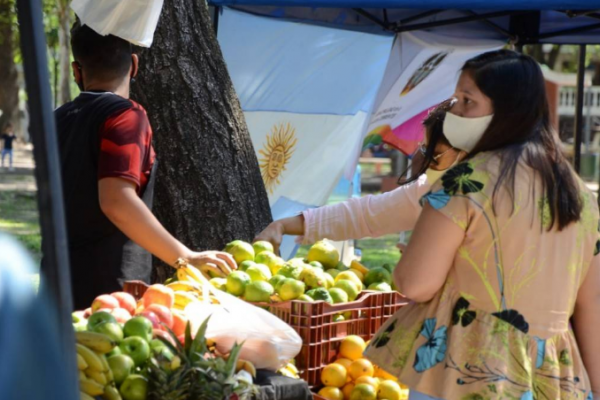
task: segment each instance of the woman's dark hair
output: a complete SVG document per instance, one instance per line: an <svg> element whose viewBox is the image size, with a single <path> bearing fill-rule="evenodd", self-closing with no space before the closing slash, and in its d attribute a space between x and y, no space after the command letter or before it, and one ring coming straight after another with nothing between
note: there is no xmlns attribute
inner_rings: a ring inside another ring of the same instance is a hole
<svg viewBox="0 0 600 400"><path fill-rule="evenodd" d="M449 147L452 147L446 138L443 132L443 124L447 110L450 108L450 101L448 100L443 102L431 111L422 123L424 127L427 140L427 144L425 153L414 170L411 165L407 170L403 172L399 179L398 183L400 186L409 184L417 180L421 175L425 173L432 163L435 163L435 149L438 143L444 144ZM409 179L403 180L411 168L413 173Z"/></svg>
<svg viewBox="0 0 600 400"><path fill-rule="evenodd" d="M463 73L469 74L483 94L492 100L494 115L490 125L474 149L469 154L470 158L481 152L500 150L500 174L494 190L494 197L504 183L510 195L514 200L515 176L520 159L537 172L542 181L542 189L551 211L551 223L548 229L552 229L556 225L560 231L573 222L579 221L583 205L580 196L580 189L574 172L560 149L558 138L551 125L544 78L540 67L532 57L508 50L500 50L482 54L467 61L462 69Z"/></svg>

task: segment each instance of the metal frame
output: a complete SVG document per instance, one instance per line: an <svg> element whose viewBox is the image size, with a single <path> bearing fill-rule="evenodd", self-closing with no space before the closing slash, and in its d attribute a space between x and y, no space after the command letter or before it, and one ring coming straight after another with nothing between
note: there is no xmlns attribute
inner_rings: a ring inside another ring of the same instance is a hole
<svg viewBox="0 0 600 400"><path fill-rule="evenodd" d="M48 289L51 295L50 302L57 307L62 360L61 364L68 373L69 384L65 391L74 390L71 396L65 394L65 398L77 398L78 386L74 334L71 317L72 305L71 284L62 189L60 160L59 156L49 79L45 36L43 23L41 2L33 0L17 0L21 46L30 114L34 116L30 120L30 132L34 146L34 155L36 163L35 173L38 190L37 194L42 236L42 247L44 260L42 272L42 292Z"/></svg>
<svg viewBox="0 0 600 400"><path fill-rule="evenodd" d="M577 173L580 173L581 161L581 155L583 124L584 90L585 67L586 51L586 45L579 45L578 73L577 76L577 88L575 118L575 124L574 133L575 137L574 158L574 167Z"/></svg>

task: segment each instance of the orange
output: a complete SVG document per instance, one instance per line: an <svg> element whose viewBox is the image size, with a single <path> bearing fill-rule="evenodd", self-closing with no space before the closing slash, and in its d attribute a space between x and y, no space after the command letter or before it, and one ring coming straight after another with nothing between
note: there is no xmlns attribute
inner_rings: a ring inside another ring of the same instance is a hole
<svg viewBox="0 0 600 400"><path fill-rule="evenodd" d="M347 371L352 363L352 360L350 360L346 358L338 358L338 359L334 361L334 363L342 365Z"/></svg>
<svg viewBox="0 0 600 400"><path fill-rule="evenodd" d="M362 383L364 384L357 384L352 391L350 395L349 400L377 400L377 393L373 387L369 385Z"/></svg>
<svg viewBox="0 0 600 400"><path fill-rule="evenodd" d="M381 378L384 380L392 380L397 382L398 378L394 376L387 372L381 368L380 367L376 367L375 374L374 376L380 378Z"/></svg>
<svg viewBox="0 0 600 400"><path fill-rule="evenodd" d="M324 385L327 386L339 388L343 387L346 383L347 379L347 371L343 366L339 364L334 363L326 366L323 370L321 374L321 380Z"/></svg>
<svg viewBox="0 0 600 400"><path fill-rule="evenodd" d="M379 382L376 378L370 377L365 375L360 377L355 380L355 385L362 384L366 384L370 385L377 391L379 386Z"/></svg>
<svg viewBox="0 0 600 400"><path fill-rule="evenodd" d="M353 361L361 358L364 351L366 347L365 341L361 337L354 335L350 335L343 339L340 346L339 354L341 357L349 359Z"/></svg>
<svg viewBox="0 0 600 400"><path fill-rule="evenodd" d="M395 382L391 380L386 380L379 385L378 393L378 398L382 399L393 400L402 400L402 391L399 385Z"/></svg>
<svg viewBox="0 0 600 400"><path fill-rule="evenodd" d="M353 390L355 386L354 383L347 383L342 389L343 394L345 399L348 400L350 397L351 393Z"/></svg>
<svg viewBox="0 0 600 400"><path fill-rule="evenodd" d="M342 392L339 388L335 387L323 387L318 393L320 396L328 400L344 400L344 396Z"/></svg>
<svg viewBox="0 0 600 400"><path fill-rule="evenodd" d="M373 377L374 373L374 368L372 363L366 359L362 358L356 360L350 365L349 372L352 378L356 380L357 379L364 376Z"/></svg>

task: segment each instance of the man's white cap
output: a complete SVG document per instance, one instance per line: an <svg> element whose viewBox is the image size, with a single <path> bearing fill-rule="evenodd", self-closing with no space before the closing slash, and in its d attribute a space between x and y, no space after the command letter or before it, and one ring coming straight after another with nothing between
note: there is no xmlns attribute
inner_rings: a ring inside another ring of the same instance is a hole
<svg viewBox="0 0 600 400"><path fill-rule="evenodd" d="M88 26L98 33L105 36L111 34L128 41L135 45L146 47L150 47L153 41L154 34L161 12L164 0L73 0L70 6L78 16L82 23Z"/></svg>

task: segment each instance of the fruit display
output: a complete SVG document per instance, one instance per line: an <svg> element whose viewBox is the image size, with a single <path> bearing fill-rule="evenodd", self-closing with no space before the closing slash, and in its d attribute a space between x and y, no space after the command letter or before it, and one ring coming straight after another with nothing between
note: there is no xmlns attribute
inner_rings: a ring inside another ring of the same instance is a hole
<svg viewBox="0 0 600 400"><path fill-rule="evenodd" d="M100 397L107 400L184 399L208 398L227 399L235 394L240 399L250 399L258 390L252 382L257 373L252 363L239 358L241 345L234 345L225 352L219 352L215 343L205 338L208 319L193 336L184 310L190 302L202 301L202 288L190 281L178 281L165 285L157 284L149 287L138 302L132 295L122 292L97 296L89 310L73 312L73 326L75 331L81 396L82 400ZM180 299L179 293L190 295Z"/></svg>
<svg viewBox="0 0 600 400"><path fill-rule="evenodd" d="M397 382L397 379L361 356L367 344L360 336L352 335L346 337L341 341L336 360L322 369L321 376L321 382L324 386L318 392L319 396L328 400L404 400L408 399L408 389Z"/></svg>

